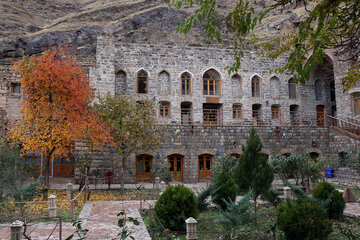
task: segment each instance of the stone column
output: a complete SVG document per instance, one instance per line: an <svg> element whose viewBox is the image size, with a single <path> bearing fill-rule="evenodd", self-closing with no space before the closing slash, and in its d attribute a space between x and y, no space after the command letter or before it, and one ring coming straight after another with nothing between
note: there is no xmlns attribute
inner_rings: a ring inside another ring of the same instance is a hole
<svg viewBox="0 0 360 240"><path fill-rule="evenodd" d="M186 239L189 240L196 240L198 239L197 234L197 221L193 218L191 217L185 220L186 224Z"/></svg>
<svg viewBox="0 0 360 240"><path fill-rule="evenodd" d="M20 240L22 239L21 234L22 236L22 232L23 222L22 222L18 220L17 220L11 224L10 227L11 231L11 235L10 240Z"/></svg>
<svg viewBox="0 0 360 240"><path fill-rule="evenodd" d="M291 191L292 191L290 187L285 187L283 188L284 192L284 197L287 198L292 199L292 195Z"/></svg>
<svg viewBox="0 0 360 240"><path fill-rule="evenodd" d="M72 198L71 194L72 188L72 183L69 183L65 186L67 187L66 192L67 200L71 200Z"/></svg>
<svg viewBox="0 0 360 240"><path fill-rule="evenodd" d="M157 177L155 179L155 190L159 190L160 179L161 178Z"/></svg>
<svg viewBox="0 0 360 240"><path fill-rule="evenodd" d="M164 192L166 188L166 183L163 181L160 182L161 187L159 188L161 188L161 192Z"/></svg>
<svg viewBox="0 0 360 240"><path fill-rule="evenodd" d="M56 217L57 216L56 201L56 196L54 195L52 195L48 197L49 201L48 203L49 203L48 209L49 207L49 217L52 218Z"/></svg>

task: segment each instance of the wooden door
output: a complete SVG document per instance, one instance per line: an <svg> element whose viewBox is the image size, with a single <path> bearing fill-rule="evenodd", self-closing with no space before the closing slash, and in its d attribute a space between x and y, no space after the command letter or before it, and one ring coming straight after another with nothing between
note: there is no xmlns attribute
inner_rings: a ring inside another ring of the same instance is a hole
<svg viewBox="0 0 360 240"><path fill-rule="evenodd" d="M151 178L152 160L152 156L150 155L138 155L136 159L136 181L139 182L150 182Z"/></svg>
<svg viewBox="0 0 360 240"><path fill-rule="evenodd" d="M70 156L54 156L54 158L52 162L53 166L53 177L73 177L74 175L74 161L73 157L69 155Z"/></svg>
<svg viewBox="0 0 360 240"><path fill-rule="evenodd" d="M317 115L317 126L324 126L325 124L325 110L323 105L319 105L316 107Z"/></svg>
<svg viewBox="0 0 360 240"><path fill-rule="evenodd" d="M181 155L170 155L172 156L168 156L168 161L170 168L169 166L169 171L173 172L173 179L176 181L183 181L183 156Z"/></svg>
<svg viewBox="0 0 360 240"><path fill-rule="evenodd" d="M211 179L212 173L211 168L212 170L212 155L206 154L199 156L198 171L199 169L198 173L199 181L210 181Z"/></svg>

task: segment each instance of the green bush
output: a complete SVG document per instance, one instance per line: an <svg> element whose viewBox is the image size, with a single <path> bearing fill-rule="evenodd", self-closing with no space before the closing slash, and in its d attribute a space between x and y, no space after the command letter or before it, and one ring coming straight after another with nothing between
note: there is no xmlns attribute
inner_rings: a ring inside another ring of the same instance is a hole
<svg viewBox="0 0 360 240"><path fill-rule="evenodd" d="M210 196L212 189L212 185L209 185L208 187L204 189L199 193L198 194L196 201L197 199L197 209L200 211L204 211L208 209L209 205L209 203L205 200Z"/></svg>
<svg viewBox="0 0 360 240"><path fill-rule="evenodd" d="M198 214L198 211L196 207L196 199L194 194L191 190L181 185L176 186L168 186L164 192L161 195L158 201L156 202L154 210L162 224L167 228L174 231L185 231L185 220L190 217L196 218Z"/></svg>
<svg viewBox="0 0 360 240"><path fill-rule="evenodd" d="M161 163L157 163L152 167L151 172L151 181L154 182L155 182L155 178L158 177L160 178L160 181L165 181L163 182L168 183L172 181L172 172L169 171L169 164L168 164L164 162Z"/></svg>
<svg viewBox="0 0 360 240"><path fill-rule="evenodd" d="M230 177L228 173L224 171L221 171L216 177L214 183L212 187L211 196L212 202L221 207L224 211L227 207L227 206L226 202L231 201L235 201L236 195L236 186L234 180Z"/></svg>
<svg viewBox="0 0 360 240"><path fill-rule="evenodd" d="M342 196L341 193L336 190L334 186L333 187L330 183L324 182L320 182L314 189L312 194L313 198L314 198L323 202L329 218L340 218L342 215L345 208L345 201Z"/></svg>
<svg viewBox="0 0 360 240"><path fill-rule="evenodd" d="M279 206L277 210L277 224L280 230L285 233L285 240L302 240L327 239L332 230L332 226L331 222L327 218L324 208L314 202L313 202L299 198L300 199L294 200L287 200L281 204Z"/></svg>

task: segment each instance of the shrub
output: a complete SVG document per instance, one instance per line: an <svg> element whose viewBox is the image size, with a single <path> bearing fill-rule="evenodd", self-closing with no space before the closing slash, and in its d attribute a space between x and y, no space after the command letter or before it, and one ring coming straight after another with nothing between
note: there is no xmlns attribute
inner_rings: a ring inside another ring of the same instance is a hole
<svg viewBox="0 0 360 240"><path fill-rule="evenodd" d="M280 230L282 230L285 234L285 240L300 240L327 239L332 230L332 226L331 222L327 218L326 213L323 207L313 202L299 198L300 199L294 200L287 200L283 203L279 205L277 212L277 224Z"/></svg>
<svg viewBox="0 0 360 240"><path fill-rule="evenodd" d="M211 196L212 202L221 207L224 211L227 207L226 201L235 201L236 195L236 188L234 180L230 177L228 173L224 171L221 171L216 177L214 183L212 187Z"/></svg>
<svg viewBox="0 0 360 240"><path fill-rule="evenodd" d="M158 201L156 202L154 210L162 224L167 228L171 230L180 231L185 231L185 220L190 217L196 218L198 214L198 211L196 207L196 201L194 193L189 189L180 184L176 186L168 186L164 192L161 195Z"/></svg>
<svg viewBox="0 0 360 240"><path fill-rule="evenodd" d="M210 195L212 190L212 185L209 185L208 187L204 189L199 193L198 192L197 201L197 209L200 211L204 211L208 208L209 204L206 200Z"/></svg>
<svg viewBox="0 0 360 240"><path fill-rule="evenodd" d="M336 190L334 186L333 187L330 183L324 182L320 182L314 189L312 195L315 199L322 201L325 208L327 212L329 218L340 218L342 215L345 208L345 201L342 196L341 193Z"/></svg>
<svg viewBox="0 0 360 240"><path fill-rule="evenodd" d="M151 181L154 182L156 177L160 177L160 181L165 181L163 182L168 183L172 181L172 172L169 171L169 166L167 163L163 162L161 163L157 163L152 167L151 172Z"/></svg>

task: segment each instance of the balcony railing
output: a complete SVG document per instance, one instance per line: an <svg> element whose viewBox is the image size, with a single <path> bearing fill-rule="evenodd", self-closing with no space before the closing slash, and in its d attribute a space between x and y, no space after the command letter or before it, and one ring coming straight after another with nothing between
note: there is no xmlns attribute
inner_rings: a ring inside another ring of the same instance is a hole
<svg viewBox="0 0 360 240"><path fill-rule="evenodd" d="M329 126L330 124L331 128L344 134L354 138L360 140L360 124L353 123L355 122L353 121L357 119L350 119L351 121L341 119L330 116L328 116L329 122Z"/></svg>
<svg viewBox="0 0 360 240"><path fill-rule="evenodd" d="M309 111L273 111L251 110L242 110L241 113L235 114L236 118L233 118L233 113L229 113L229 115L226 119L222 109L202 109L198 110L182 109L179 111L172 111L173 118L171 124L176 125L180 124L183 125L189 125L194 126L198 125L211 126L327 126L328 121L326 113L321 112ZM180 120L174 120L174 116L179 116Z"/></svg>

